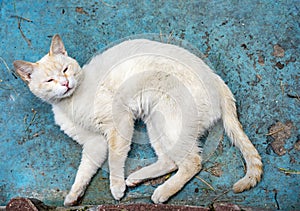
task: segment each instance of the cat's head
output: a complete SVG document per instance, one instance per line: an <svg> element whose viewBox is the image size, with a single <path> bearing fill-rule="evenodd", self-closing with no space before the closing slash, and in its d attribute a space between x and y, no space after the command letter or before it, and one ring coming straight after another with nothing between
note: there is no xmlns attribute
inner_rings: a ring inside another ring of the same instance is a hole
<svg viewBox="0 0 300 211"><path fill-rule="evenodd" d="M32 93L43 100L50 103L55 102L72 95L78 85L79 85L83 75L80 67L76 60L68 56L63 43L59 35L55 35L52 39L51 47L50 48L50 52L41 59L34 63L23 61L18 60L13 62L15 70L20 76L28 85Z"/></svg>

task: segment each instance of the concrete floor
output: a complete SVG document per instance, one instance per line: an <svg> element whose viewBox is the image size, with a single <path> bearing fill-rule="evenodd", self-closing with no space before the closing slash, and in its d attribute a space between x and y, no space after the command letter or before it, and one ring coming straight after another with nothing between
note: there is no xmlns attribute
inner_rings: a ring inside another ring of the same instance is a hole
<svg viewBox="0 0 300 211"><path fill-rule="evenodd" d="M294 210L300 209L300 134L300 85L299 81L300 73L300 16L298 0L275 1L267 0L216 0L166 1L104 0L36 1L0 0L0 36L1 40L0 63L0 131L0 205L4 205L12 198L18 196L38 198L48 204L62 206L63 199L72 184L80 159L81 148L65 135L55 126L50 106L33 96L23 82L13 74L12 62L17 59L35 61L47 53L52 35L56 33L61 35L69 54L77 59L81 65L106 46L126 37L137 36L149 38L162 34L163 40L173 42L181 38L191 45L183 44L190 49L199 49L215 71L224 79L233 92L237 100L239 116L245 130L263 158L265 174L261 183L255 188L241 194L235 194L230 190L233 183L243 176L244 165L240 154L225 137L222 144L204 165L204 170L186 185L183 190L167 203L206 206L214 202L231 202L239 205L273 209ZM129 156L128 172L155 159L154 153L149 147L145 126L139 121L136 126L133 148ZM92 181L83 200L82 204L116 204L109 191L107 166L104 166ZM156 186L166 178L162 178L134 188L129 188L121 203L150 203L150 197ZM206 181L211 187L201 181Z"/></svg>

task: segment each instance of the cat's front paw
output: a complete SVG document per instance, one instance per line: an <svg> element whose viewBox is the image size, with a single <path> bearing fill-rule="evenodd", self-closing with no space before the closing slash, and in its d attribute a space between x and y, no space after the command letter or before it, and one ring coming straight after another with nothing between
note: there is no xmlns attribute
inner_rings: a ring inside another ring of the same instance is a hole
<svg viewBox="0 0 300 211"><path fill-rule="evenodd" d="M118 181L112 182L111 183L110 187L112 195L113 195L114 199L119 200L124 196L124 193L126 189L125 181L123 179L122 181Z"/></svg>
<svg viewBox="0 0 300 211"><path fill-rule="evenodd" d="M79 204L81 199L82 199L82 195L75 194L70 192L65 198L64 202L64 206L74 206Z"/></svg>

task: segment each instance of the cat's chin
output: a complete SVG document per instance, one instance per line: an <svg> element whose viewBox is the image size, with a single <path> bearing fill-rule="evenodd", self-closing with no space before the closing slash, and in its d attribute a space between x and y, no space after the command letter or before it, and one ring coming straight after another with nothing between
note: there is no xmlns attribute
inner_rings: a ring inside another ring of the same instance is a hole
<svg viewBox="0 0 300 211"><path fill-rule="evenodd" d="M48 101L50 103L55 103L63 100L68 98L72 96L75 90L75 86L74 88L71 88L67 90L60 95L58 95L48 100L45 101Z"/></svg>
<svg viewBox="0 0 300 211"><path fill-rule="evenodd" d="M67 90L62 94L65 95L69 95L71 93L72 94L74 90L74 88L67 88Z"/></svg>
<svg viewBox="0 0 300 211"><path fill-rule="evenodd" d="M74 93L75 87L73 88L69 88L60 96L62 97L58 97L62 99L68 97L69 97Z"/></svg>

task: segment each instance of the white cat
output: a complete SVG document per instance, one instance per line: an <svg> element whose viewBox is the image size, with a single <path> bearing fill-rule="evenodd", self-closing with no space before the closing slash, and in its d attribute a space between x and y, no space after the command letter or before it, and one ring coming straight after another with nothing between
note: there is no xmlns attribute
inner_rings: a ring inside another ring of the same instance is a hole
<svg viewBox="0 0 300 211"><path fill-rule="evenodd" d="M233 185L234 192L241 192L255 186L260 181L262 173L262 163L259 154L244 132L237 118L235 102L233 95L221 78L217 75L200 59L186 50L177 46L141 39L125 41L96 56L86 65L82 69L75 60L68 56L61 38L56 34L52 40L50 52L41 59L35 63L20 61L14 61L15 70L28 85L33 94L52 105L56 123L60 126L63 131L83 146L82 159L73 185L65 200L64 205L75 205L84 194L86 188L92 177L101 166L108 156L110 175L110 187L112 195L117 201L123 197L126 186L134 186L147 179L158 177L173 171L178 170L175 174L155 190L151 198L154 203L161 203L166 201L177 192L196 174L201 170L201 157L197 139L211 126L218 120L222 118L226 133L240 150L246 162L247 168L246 176ZM125 181L124 170L125 161L129 150L134 129L134 121L140 117L146 124L150 142L158 157L156 162L133 173Z"/></svg>

